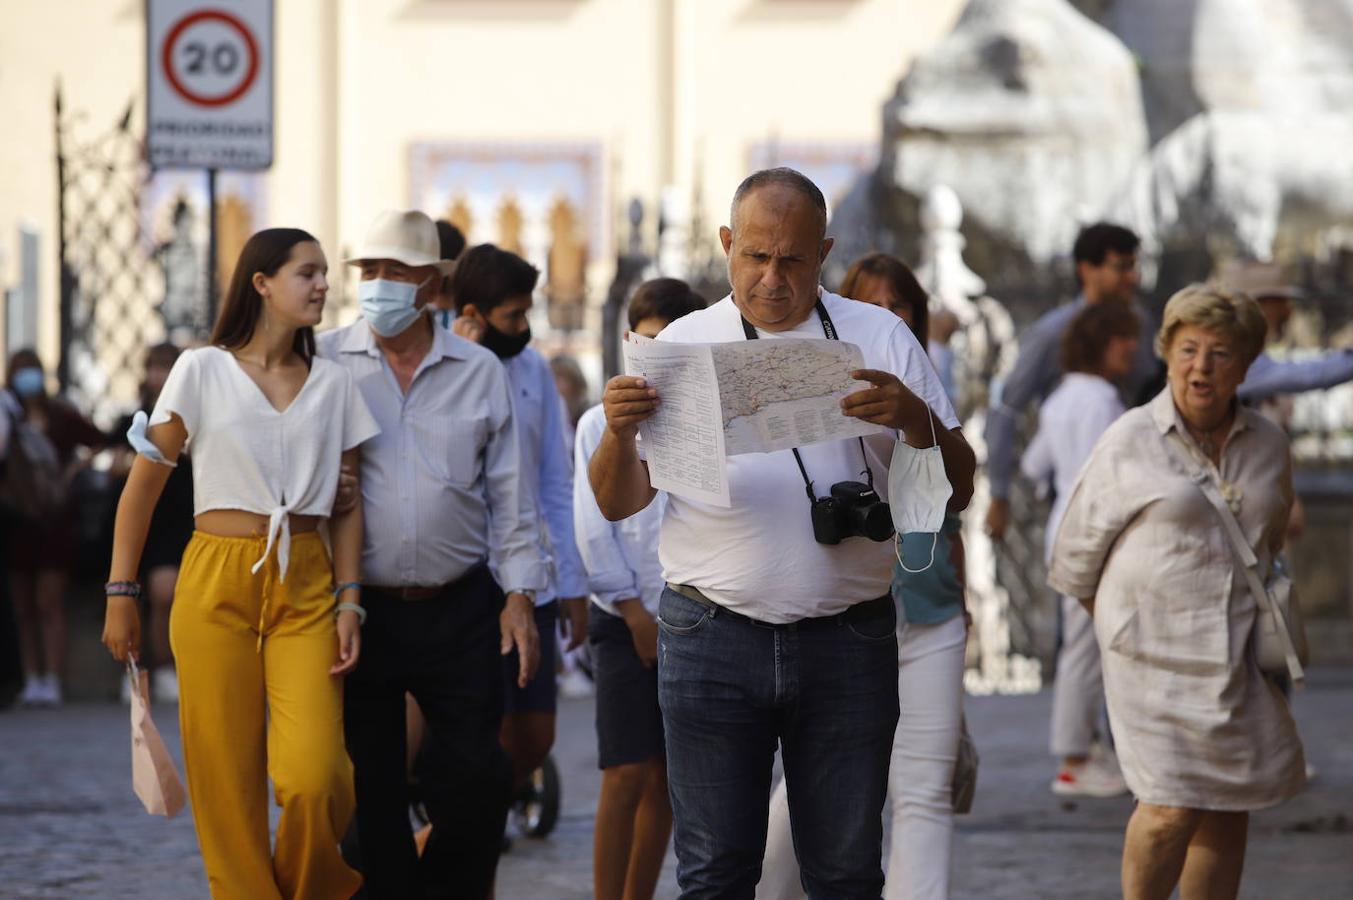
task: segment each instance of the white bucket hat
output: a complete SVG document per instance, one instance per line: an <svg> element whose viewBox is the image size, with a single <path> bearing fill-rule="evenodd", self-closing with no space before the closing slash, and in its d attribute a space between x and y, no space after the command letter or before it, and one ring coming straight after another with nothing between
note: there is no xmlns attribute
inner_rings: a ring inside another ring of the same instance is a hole
<svg viewBox="0 0 1353 900"><path fill-rule="evenodd" d="M379 215L369 228L356 255L344 261L350 265L360 265L368 261L384 259L394 260L411 267L434 266L444 275L448 275L455 269L455 260L440 260L440 244L436 226L426 214L415 210L387 210Z"/></svg>
<svg viewBox="0 0 1353 900"><path fill-rule="evenodd" d="M1305 292L1283 277L1282 269L1278 264L1238 260L1230 260L1222 264L1216 278L1226 288L1244 293L1256 300L1271 298L1300 300L1305 299Z"/></svg>

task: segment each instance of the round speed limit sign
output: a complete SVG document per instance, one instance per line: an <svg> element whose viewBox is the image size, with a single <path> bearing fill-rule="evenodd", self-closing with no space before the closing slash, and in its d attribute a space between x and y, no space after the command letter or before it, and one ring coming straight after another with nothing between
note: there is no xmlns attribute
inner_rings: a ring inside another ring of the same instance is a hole
<svg viewBox="0 0 1353 900"><path fill-rule="evenodd" d="M207 9L195 12L179 20L171 29L163 45L161 64L165 78L176 92L189 102L204 107L224 106L240 98L254 84L261 63L257 42L247 26L230 13L217 9Z"/></svg>
<svg viewBox="0 0 1353 900"><path fill-rule="evenodd" d="M146 35L147 159L153 167L259 170L271 167L273 154L274 0L146 0Z"/></svg>

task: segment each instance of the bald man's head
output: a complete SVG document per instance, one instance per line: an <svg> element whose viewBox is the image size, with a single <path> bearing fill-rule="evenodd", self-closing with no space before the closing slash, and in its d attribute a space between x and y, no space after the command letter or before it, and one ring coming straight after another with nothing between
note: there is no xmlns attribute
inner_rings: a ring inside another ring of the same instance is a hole
<svg viewBox="0 0 1353 900"><path fill-rule="evenodd" d="M833 240L825 238L826 210L823 194L803 175L790 169L773 169L753 174L740 185L732 203L730 225L720 229L721 242L726 253L734 303L750 323L766 331L783 331L795 327L810 315L816 302L822 264L831 248Z"/></svg>
<svg viewBox="0 0 1353 900"><path fill-rule="evenodd" d="M776 186L785 188L800 195L816 213L819 226L819 239L826 236L827 212L825 198L820 189L808 178L796 170L788 167L777 167L758 171L744 179L735 191L730 208L729 226L736 232L738 224L740 206L747 197L764 187Z"/></svg>

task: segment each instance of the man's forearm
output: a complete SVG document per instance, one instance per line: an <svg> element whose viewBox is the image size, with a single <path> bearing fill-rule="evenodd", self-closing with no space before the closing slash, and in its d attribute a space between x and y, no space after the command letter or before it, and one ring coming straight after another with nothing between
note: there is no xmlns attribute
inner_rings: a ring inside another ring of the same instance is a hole
<svg viewBox="0 0 1353 900"><path fill-rule="evenodd" d="M1015 414L1006 408L1001 407L990 410L984 436L987 446L987 473L990 484L991 495L996 498L1008 498L1014 466Z"/></svg>
<svg viewBox="0 0 1353 900"><path fill-rule="evenodd" d="M952 489L948 511L959 512L966 508L972 496L976 462L975 455L960 431L947 429L926 403L915 396L904 408L901 422L902 438L908 445L921 449L932 447L932 433L934 437L933 444L939 447L946 474Z"/></svg>
<svg viewBox="0 0 1353 900"><path fill-rule="evenodd" d="M647 469L639 457L634 439L623 440L608 428L604 433L588 467L588 477L600 510L608 521L617 521L627 518L645 508L657 492L650 486Z"/></svg>
<svg viewBox="0 0 1353 900"><path fill-rule="evenodd" d="M1353 351L1342 350L1309 360L1287 361L1270 360L1261 368L1257 360L1237 392L1241 399L1253 402L1261 402L1279 394L1301 393L1309 390L1326 389L1353 380Z"/></svg>
<svg viewBox="0 0 1353 900"><path fill-rule="evenodd" d="M952 495L947 509L952 512L959 512L966 509L972 497L976 465L975 453L959 430L950 430L941 426L937 434L946 475L952 488Z"/></svg>

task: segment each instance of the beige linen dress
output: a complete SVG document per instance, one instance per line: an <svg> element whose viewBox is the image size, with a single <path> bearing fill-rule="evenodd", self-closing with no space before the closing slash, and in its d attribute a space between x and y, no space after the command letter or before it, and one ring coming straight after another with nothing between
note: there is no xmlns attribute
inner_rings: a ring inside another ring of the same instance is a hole
<svg viewBox="0 0 1353 900"><path fill-rule="evenodd" d="M1182 425L1168 388L1147 406L1129 411L1103 434L1081 473L1055 539L1048 581L1056 591L1078 598L1094 597L1094 627L1101 652L1106 700L1118 754L1127 783L1139 801L1160 805L1222 811L1252 810L1274 805L1294 795L1304 784L1304 758L1285 698L1258 669L1251 640L1258 612L1217 513L1190 478L1169 433L1176 430L1187 443L1195 464L1211 466ZM1219 472L1225 493L1265 572L1280 548L1292 499L1290 452L1284 432L1260 416L1241 407L1226 444Z"/></svg>

